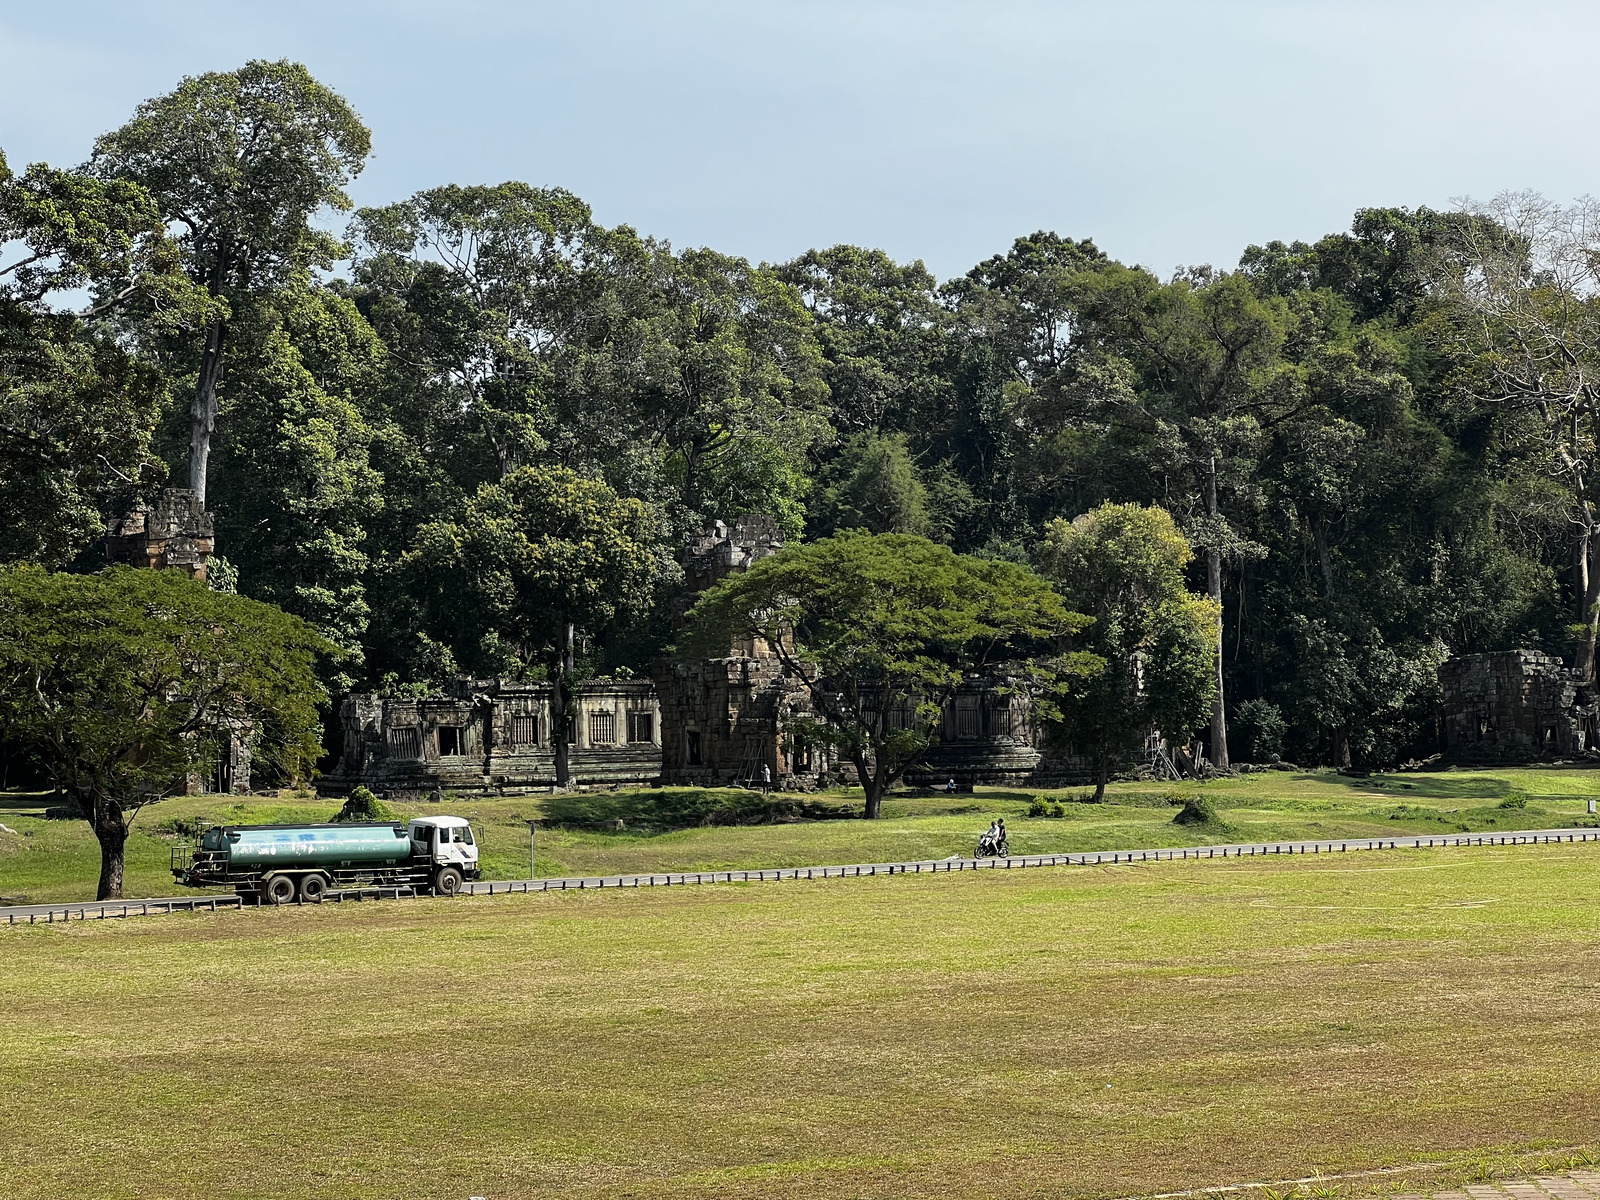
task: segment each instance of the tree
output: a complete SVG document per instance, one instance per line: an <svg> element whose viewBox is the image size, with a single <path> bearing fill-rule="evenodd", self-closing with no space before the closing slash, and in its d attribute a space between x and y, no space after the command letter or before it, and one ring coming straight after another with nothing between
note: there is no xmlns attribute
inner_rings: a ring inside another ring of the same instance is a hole
<svg viewBox="0 0 1600 1200"><path fill-rule="evenodd" d="M0 505L10 527L0 560L64 565L102 532L109 511L161 477L162 467L150 447L164 385L155 370L98 327L118 308L140 302L158 324L180 327L194 316L195 300L151 197L136 184L99 179L34 163L20 178L11 173L0 153L0 328ZM77 289L89 289L93 300L79 313L58 306Z"/></svg>
<svg viewBox="0 0 1600 1200"><path fill-rule="evenodd" d="M813 529L827 534L846 529L864 529L876 533L908 533L926 537L933 525L927 489L906 446L905 435L864 433L854 436L824 470L825 485L813 508Z"/></svg>
<svg viewBox="0 0 1600 1200"><path fill-rule="evenodd" d="M1223 513L1224 489L1252 490L1262 425L1273 419L1283 331L1282 304L1274 298L1262 299L1247 278L1201 267L1162 285L1143 270L1117 269L1098 276L1093 297L1085 302L1107 351L1131 363L1138 383L1115 420L1118 438L1134 440L1134 456L1144 459L1150 475L1169 491L1176 475L1182 503L1192 511L1185 524L1205 553L1208 590L1215 614L1210 755L1216 766L1228 766L1222 647L1223 566L1228 559L1259 554L1260 548L1242 539Z"/></svg>
<svg viewBox="0 0 1600 1200"><path fill-rule="evenodd" d="M648 607L658 575L669 568L657 557L660 517L641 501L619 497L607 484L563 469L522 468L498 483L482 485L456 520L424 525L405 564L430 608L431 633L451 648L457 660L476 672L522 677L539 670L556 684L554 741L558 784L568 783L567 738L574 643L577 634L599 635L614 621L641 613Z"/></svg>
<svg viewBox="0 0 1600 1200"><path fill-rule="evenodd" d="M1088 755L1095 764L1096 800L1102 799L1112 766L1124 762L1151 728L1183 742L1210 709L1215 686L1215 601L1187 592L1182 573L1194 554L1171 516L1160 507L1108 503L1070 522L1058 519L1050 523L1040 557L1067 602L1095 619L1084 636L1084 648L1104 661L1104 670L1066 693L1061 702L1063 731L1073 748Z"/></svg>
<svg viewBox="0 0 1600 1200"><path fill-rule="evenodd" d="M1088 619L1068 611L1046 582L1021 565L962 556L916 535L850 533L786 548L707 590L688 613L679 651L691 657L721 657L733 638L760 638L773 649L793 679L804 682L823 724L815 733L855 764L865 795L865 816L878 817L883 796L935 739L945 706L966 675L1035 651L1057 651L1060 639L1086 626ZM1079 654L1058 659L1058 670L1080 674L1095 665Z"/></svg>
<svg viewBox="0 0 1600 1200"><path fill-rule="evenodd" d="M315 656L333 649L304 623L266 604L218 593L176 571L146 571L117 566L99 575L51 574L33 566L0 571L0 738L28 754L86 818L100 843L102 860L97 899L117 898L122 894L124 849L132 822L142 807L185 788L189 775L206 775L234 732L254 731L256 761L293 779L311 768L320 753L316 705L327 697L312 668Z"/></svg>
<svg viewBox="0 0 1600 1200"><path fill-rule="evenodd" d="M1525 456L1564 488L1577 667L1589 682L1596 678L1596 644L1600 629L1600 499L1593 464L1600 449L1600 201L1588 199L1564 207L1534 193L1505 194L1488 205L1472 205L1444 241L1433 284L1455 303L1454 320L1439 321L1444 347L1463 363L1454 380L1458 392L1474 401L1521 417L1527 429Z"/></svg>
<svg viewBox="0 0 1600 1200"><path fill-rule="evenodd" d="M203 504L231 311L242 298L271 292L311 265L331 266L341 247L331 236L310 226L310 216L325 206L344 211L351 204L342 188L363 166L370 151L370 134L343 98L315 80L301 64L255 60L236 71L187 77L173 93L142 103L127 125L97 140L90 168L104 178L135 181L154 198L164 220L182 229L178 239L190 277L216 301L205 331L190 417L189 485Z"/></svg>

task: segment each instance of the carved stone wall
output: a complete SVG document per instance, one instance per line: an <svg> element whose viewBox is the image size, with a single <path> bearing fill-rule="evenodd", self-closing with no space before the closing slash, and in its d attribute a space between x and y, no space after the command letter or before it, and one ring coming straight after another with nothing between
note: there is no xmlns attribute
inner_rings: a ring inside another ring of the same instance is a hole
<svg viewBox="0 0 1600 1200"><path fill-rule="evenodd" d="M191 577L204 581L207 577L207 562L214 550L213 516L204 509L195 493L189 489L166 488L156 507L138 506L126 516L110 523L105 536L106 553L110 561L147 569L180 569Z"/></svg>
<svg viewBox="0 0 1600 1200"><path fill-rule="evenodd" d="M341 796L359 784L385 795L408 798L445 790L484 794L516 794L556 787L552 684L460 679L448 696L417 700L352 694L341 705L345 752L334 770L318 782L318 791ZM652 783L661 771L660 718L653 687L648 681L588 680L574 687L574 721L568 758L572 782L580 787Z"/></svg>
<svg viewBox="0 0 1600 1200"><path fill-rule="evenodd" d="M1593 750L1596 745L1596 704L1592 689L1584 684L1580 673L1564 666L1562 659L1529 649L1458 657L1444 662L1439 670L1443 699L1444 752L1450 760L1467 764L1515 763L1576 756Z"/></svg>

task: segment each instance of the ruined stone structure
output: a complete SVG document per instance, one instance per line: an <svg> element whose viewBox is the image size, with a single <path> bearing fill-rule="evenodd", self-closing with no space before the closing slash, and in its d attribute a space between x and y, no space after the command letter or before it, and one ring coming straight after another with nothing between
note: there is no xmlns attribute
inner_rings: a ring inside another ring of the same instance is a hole
<svg viewBox="0 0 1600 1200"><path fill-rule="evenodd" d="M148 569L181 569L193 579L207 579L207 563L214 549L213 517L203 507L193 490L167 487L156 507L138 506L125 517L111 522L105 536L105 550L110 561Z"/></svg>
<svg viewBox="0 0 1600 1200"><path fill-rule="evenodd" d="M731 647L728 657L698 662L659 660L652 669L662 710L662 783L710 786L758 782L766 766L775 784L788 790L855 781L855 768L807 747L794 734L800 723L814 719L808 688L788 674L769 645L748 639ZM1003 671L966 680L945 708L939 740L905 779L913 785L942 786L952 777L960 784L1062 784L1088 782L1088 765L1076 760L1047 760L1038 748L1038 732L1025 694L1011 692ZM721 521L688 543L684 562L688 591L683 608L701 591L782 548L782 534L771 517L742 516L730 527Z"/></svg>
<svg viewBox="0 0 1600 1200"><path fill-rule="evenodd" d="M156 506L136 506L127 516L110 521L103 541L108 560L141 569L175 569L198 581L207 581L209 560L214 550L213 518L190 488L165 488ZM226 747L208 778L190 774L184 782L188 794L208 792L243 794L250 793L254 730L246 726L230 727Z"/></svg>
<svg viewBox="0 0 1600 1200"><path fill-rule="evenodd" d="M1459 657L1446 661L1439 669L1443 698L1443 749L1447 759L1465 764L1502 764L1576 756L1597 748L1597 704L1592 688L1584 684L1580 672L1564 667L1561 659L1537 651L1517 650Z"/></svg>
<svg viewBox="0 0 1600 1200"><path fill-rule="evenodd" d="M343 754L335 769L317 783L320 792L341 796L359 784L392 798L415 798L446 790L484 794L516 794L556 787L551 683L458 679L446 697L398 700L369 694L348 696L342 704ZM653 687L645 680L588 680L574 687L574 719L568 754L570 777L579 786L652 783L661 772L660 719Z"/></svg>
<svg viewBox="0 0 1600 1200"><path fill-rule="evenodd" d="M652 681L587 680L575 688L576 719L569 760L572 785L585 787L648 783L701 786L760 785L765 766L775 786L792 791L855 782L855 768L803 743L795 731L813 717L810 693L761 639L745 639L721 658L693 662L664 658L653 664ZM556 787L550 684L460 679L445 697L416 700L354 694L342 703L343 754L335 770L318 782L320 791L343 795L359 783L390 797L417 797L440 791L513 794ZM1048 760L1041 754L1026 694L1012 692L1003 671L967 680L946 708L939 742L906 781L937 788L953 777L960 784L1062 785L1089 781L1088 766L1076 760ZM782 534L771 517L741 516L731 526L720 521L687 543L684 564L688 587L675 612L676 624L698 593L782 548Z"/></svg>

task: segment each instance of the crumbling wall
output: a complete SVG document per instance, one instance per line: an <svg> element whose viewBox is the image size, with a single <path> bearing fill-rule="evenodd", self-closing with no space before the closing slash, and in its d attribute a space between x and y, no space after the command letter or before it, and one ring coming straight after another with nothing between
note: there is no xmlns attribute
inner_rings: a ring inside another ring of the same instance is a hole
<svg viewBox="0 0 1600 1200"><path fill-rule="evenodd" d="M553 688L549 683L458 679L447 696L424 699L397 699L365 694L347 696L341 707L345 751L335 769L317 783L320 792L341 796L360 783L382 795L405 798L446 790L478 794L516 794L556 787ZM568 758L572 783L581 787L650 783L660 775L659 713L652 686L646 681L586 680L573 688L574 719Z"/></svg>
<svg viewBox="0 0 1600 1200"><path fill-rule="evenodd" d="M110 522L105 537L105 550L110 561L147 569L178 569L195 579L206 580L208 560L214 550L213 516L203 508L196 493L189 489L166 488L157 506L137 506L126 517Z"/></svg>
<svg viewBox="0 0 1600 1200"><path fill-rule="evenodd" d="M1442 692L1444 753L1450 760L1466 764L1503 764L1582 755L1595 748L1596 705L1592 688L1586 685L1580 673L1565 667L1561 659L1538 651L1516 650L1452 658L1441 665L1439 674Z"/></svg>

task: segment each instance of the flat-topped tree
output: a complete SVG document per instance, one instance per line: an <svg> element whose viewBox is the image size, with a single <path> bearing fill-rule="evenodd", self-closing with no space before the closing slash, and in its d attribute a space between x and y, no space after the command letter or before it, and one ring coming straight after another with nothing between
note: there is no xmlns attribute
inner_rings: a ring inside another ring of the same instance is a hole
<svg viewBox="0 0 1600 1200"><path fill-rule="evenodd" d="M865 794L865 816L878 817L883 796L936 740L945 706L967 674L1017 659L1023 673L1058 676L1087 673L1099 667L1093 656L1059 653L1061 639L1086 626L1090 619L1069 611L1048 584L1022 565L969 557L914 535L850 532L780 551L709 589L689 611L678 651L688 658L725 658L730 642L744 638L764 639L794 678L807 684L815 712L822 718L807 736L830 746L856 766Z"/></svg>
<svg viewBox="0 0 1600 1200"><path fill-rule="evenodd" d="M143 806L185 789L191 776L207 776L237 728L254 730L254 756L289 778L303 777L321 753L316 705L328 698L312 667L316 655L334 649L304 623L269 605L217 592L177 571L148 571L119 566L97 575L52 574L31 566L0 571L0 735L36 763L90 823L102 848L102 865L96 899L121 898L124 850L132 821Z"/></svg>
<svg viewBox="0 0 1600 1200"><path fill-rule="evenodd" d="M129 123L97 140L90 168L101 176L138 182L154 199L164 220L176 226L187 271L218 302L205 328L191 415L189 487L205 503L208 465L231 310L245 298L283 287L313 266L329 267L343 249L335 239L310 225L311 216L325 206L341 211L351 206L343 187L361 170L370 152L370 134L346 101L294 62L256 60L233 72L212 72L184 79L174 92L142 103Z"/></svg>

